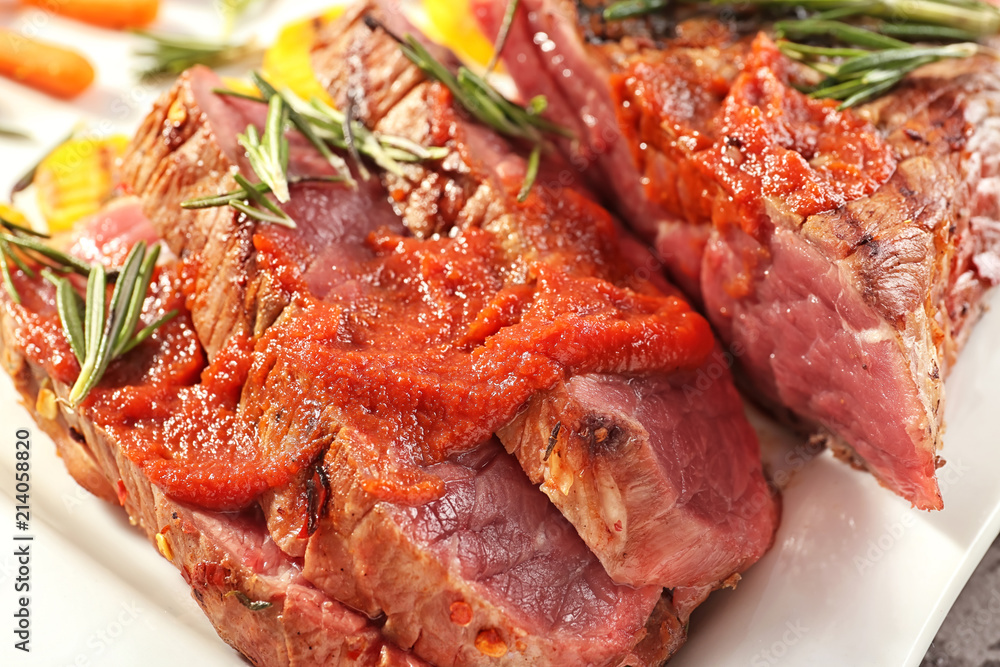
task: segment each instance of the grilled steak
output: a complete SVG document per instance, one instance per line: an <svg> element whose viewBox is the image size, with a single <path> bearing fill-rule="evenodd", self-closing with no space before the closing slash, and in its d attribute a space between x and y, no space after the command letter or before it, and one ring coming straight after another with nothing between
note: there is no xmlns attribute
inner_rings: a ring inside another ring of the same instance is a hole
<svg viewBox="0 0 1000 667"><path fill-rule="evenodd" d="M503 443L572 523L615 580L635 585L657 584L669 587L717 584L755 561L769 544L776 520L775 507L760 476L757 449L723 365L707 362L723 371L707 396L680 398L697 373L650 381L611 376L593 378L599 390L583 405L570 406L562 397L584 383L563 382L531 399L534 406L498 433ZM402 176L386 175L386 186L409 231L420 238L476 227L495 234L513 261L578 251L569 247L570 227L554 238L554 226L567 224L560 218L589 216L591 228L608 229L613 223L582 198L587 195L572 183L561 186L557 176L568 166L555 158L544 163L539 181L554 184L541 190L540 199L559 202L537 222L510 198L510 178L524 173L524 161L510 145L440 102L443 90L422 80L388 34L365 23L365 17L389 24L390 31L412 31L394 14L361 4L321 35L312 58L333 99L342 105L357 104L357 113L371 128L421 143L433 138L432 129L447 128L443 143L456 151L439 165L407 165ZM616 229L634 273L623 278L640 290L652 259ZM614 402L628 385L640 400L662 405L662 412L606 410L601 402ZM597 447L580 447L590 431L613 433ZM688 477L692 470L698 479L730 480L714 490ZM595 260L592 255L572 257L577 268ZM577 248L603 247L607 241L585 240ZM670 295L677 291L658 280L654 288ZM604 269L614 276L620 265L606 264ZM672 449L673 441L684 453L678 456ZM718 539L704 540L705 531Z"/></svg>
<svg viewBox="0 0 1000 667"><path fill-rule="evenodd" d="M883 98L853 111L836 112L834 103L808 100L789 85L802 75L766 38L717 21L670 16L615 25L601 22L598 3L525 0L503 53L524 96L546 93L554 116L573 124L582 142L564 146L572 162L605 188L634 228L654 245L670 272L689 293L703 300L705 310L764 403L786 408L832 437L830 444L921 509L938 509L942 502L935 478L942 433L943 379L982 307L983 293L997 282L997 144L1000 83L993 62L977 58L925 67ZM505 2L476 2L483 24L495 31Z"/></svg>
<svg viewBox="0 0 1000 667"><path fill-rule="evenodd" d="M436 502L415 507L381 502L359 521L350 553L333 555L343 567L357 567L357 573L340 579L358 585L357 593L339 596L358 610L370 595L387 609L380 630L322 590L341 590L338 567L313 569L315 563L330 563L329 557L292 559L271 540L259 509L227 514L195 509L168 497L146 475L153 467L148 450L167 445L173 425L162 418L152 422L122 418L139 401L155 414L157 403L175 406L192 389L205 396L214 367L205 365L187 315L161 328L128 363L115 363L87 405L75 411L56 406L55 396L64 397L76 365L60 332L53 291L44 281L15 274L21 293L32 297L23 307L4 297L3 337L6 366L39 422L55 439L72 475L92 492L122 505L169 559L176 563L222 636L258 665L424 664L383 637L394 636L419 644L415 651L433 654L435 664L473 664L494 659L508 640L512 652L549 663L606 664L612 658L635 664L658 664L680 646L689 609L680 618L658 586L639 589L615 585L573 530L497 444L489 443L435 469L447 487ZM143 311L148 317L172 307L183 307L180 280L170 271L162 271ZM144 226L135 206L120 206L105 219ZM537 629L550 642L539 649L536 637L523 630L513 639L507 634L510 627ZM350 514L349 490L330 499ZM314 547L321 551L335 544L320 531ZM494 622L486 630L477 623L486 616Z"/></svg>
<svg viewBox="0 0 1000 667"><path fill-rule="evenodd" d="M167 497L136 463L134 452L127 451L94 419L95 409L68 410L55 401L68 395L68 383L79 369L62 335L51 285L16 272L14 278L25 305L14 304L4 291L0 316L0 358L38 424L52 437L69 472L85 489L110 502L123 505L133 523L139 526L192 587L193 595L221 636L256 665L302 667L337 665L414 667L426 664L383 639L378 628L368 619L318 591L302 576L300 563L281 552L267 534L260 512L216 513L192 508ZM204 360L187 315L183 315L158 330L127 363L114 363L98 392L100 400L123 398L131 390L153 392L196 382ZM138 239L152 237L152 231L135 204L124 203L96 216L93 226L74 244L77 249L88 248L90 258L110 261ZM143 310L149 320L171 307L184 308L179 279L171 270L159 272ZM264 607L256 611L252 602Z"/></svg>
<svg viewBox="0 0 1000 667"><path fill-rule="evenodd" d="M177 306L186 313L110 370L73 416L53 412L83 434L71 463L97 492L124 500L167 554L181 554L197 597L226 627L219 631L259 664L350 664L350 660L425 660L439 665L532 664L649 665L662 663L682 643L689 613L714 588L730 584L768 548L777 523L777 507L762 474L756 441L706 321L646 265L651 260L580 184L551 184L566 165L556 154L543 159L541 181L520 201L527 149L469 121L442 86L425 81L377 24L391 19L372 4L359 3L317 43L314 60L335 101L371 128L449 151L446 158L365 179L358 169L355 184L317 180L333 170L304 138L291 132L291 229L256 221L230 208L181 210L182 200L234 190L234 170L252 174L234 136L249 124L262 126L265 105L212 92L219 80L207 69L192 69L157 103L125 156L122 177L177 260L161 277L146 314ZM11 322L4 339L61 396L79 371L53 311L51 289L34 287L37 303L2 302ZM244 596L283 605L283 614L247 614L221 587L246 580ZM203 547L186 546L191 530L204 533ZM232 557L251 569L219 570ZM170 509L170 526L154 511L160 504ZM280 650L266 648L294 628Z"/></svg>

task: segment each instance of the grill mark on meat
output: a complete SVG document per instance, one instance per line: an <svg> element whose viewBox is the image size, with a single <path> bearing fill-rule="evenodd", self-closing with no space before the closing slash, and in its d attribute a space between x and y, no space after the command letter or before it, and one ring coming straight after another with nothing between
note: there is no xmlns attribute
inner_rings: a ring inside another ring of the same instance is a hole
<svg viewBox="0 0 1000 667"><path fill-rule="evenodd" d="M599 456L606 450L614 450L624 444L628 437L624 429L617 424L613 416L593 413L588 413L582 417L580 425L577 429L577 435L588 441L590 452L594 455Z"/></svg>

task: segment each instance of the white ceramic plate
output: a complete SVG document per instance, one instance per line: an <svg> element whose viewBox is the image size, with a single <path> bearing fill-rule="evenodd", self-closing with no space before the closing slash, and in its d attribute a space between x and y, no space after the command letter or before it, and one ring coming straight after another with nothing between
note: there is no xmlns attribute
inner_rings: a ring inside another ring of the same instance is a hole
<svg viewBox="0 0 1000 667"><path fill-rule="evenodd" d="M784 518L773 550L745 576L737 591L717 593L693 618L690 640L671 667L870 665L912 667L918 664L948 610L1000 527L1000 359L1000 313L993 311L980 323L948 383L946 466L940 472L947 509L937 514L919 513L863 475L823 454L809 462L806 446L759 418L762 441L773 470L785 471L791 480L784 494ZM8 377L2 376L0 388L0 664L37 667L122 667L188 664L236 667L246 663L216 636L175 569L128 524L121 511L86 494L68 477L51 444L19 405ZM6 192L19 174L81 119L103 131L133 131L160 89L134 85L131 36L89 28L35 11L0 14L0 23L39 37L73 44L92 58L100 74L96 86L73 104L61 103L0 78L0 123L15 124L35 135L31 142L0 141L0 192ZM31 547L31 653L13 649L18 564L15 558L14 475L15 432L22 427L32 432ZM167 1L158 29L211 34L219 24L213 5L192 0ZM317 11L328 1L274 1L251 20L249 28L267 42L284 21Z"/></svg>

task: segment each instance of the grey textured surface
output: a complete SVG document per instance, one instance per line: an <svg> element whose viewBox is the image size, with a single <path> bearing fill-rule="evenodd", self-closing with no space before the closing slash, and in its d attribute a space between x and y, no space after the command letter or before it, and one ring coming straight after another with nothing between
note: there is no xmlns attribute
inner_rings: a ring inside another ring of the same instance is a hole
<svg viewBox="0 0 1000 667"><path fill-rule="evenodd" d="M991 546L984 558L975 571L946 618L920 666L923 667L1000 667L1000 537Z"/></svg>

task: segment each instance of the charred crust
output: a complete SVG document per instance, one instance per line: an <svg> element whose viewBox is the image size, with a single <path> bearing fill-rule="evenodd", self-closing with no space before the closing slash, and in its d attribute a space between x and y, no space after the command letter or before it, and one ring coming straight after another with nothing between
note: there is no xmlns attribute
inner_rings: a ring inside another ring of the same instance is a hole
<svg viewBox="0 0 1000 667"><path fill-rule="evenodd" d="M605 415L587 415L581 422L577 432L580 437L587 443L592 454L597 454L614 451L624 445L628 438L627 432L612 418Z"/></svg>
<svg viewBox="0 0 1000 667"><path fill-rule="evenodd" d="M316 482L315 476L311 476L305 481L307 500L307 535L312 536L318 528L319 522L319 516L320 500Z"/></svg>
<svg viewBox="0 0 1000 667"><path fill-rule="evenodd" d="M86 445L87 444L85 436L77 429L74 427L69 427L68 432L71 439L75 442L82 445Z"/></svg>
<svg viewBox="0 0 1000 667"><path fill-rule="evenodd" d="M927 143L926 140L921 133L911 128L905 128L904 132L908 138L914 141L922 143Z"/></svg>
<svg viewBox="0 0 1000 667"><path fill-rule="evenodd" d="M547 461L551 454L558 440L558 436L562 427L562 422L557 422L550 433L546 449L543 457L543 461Z"/></svg>

